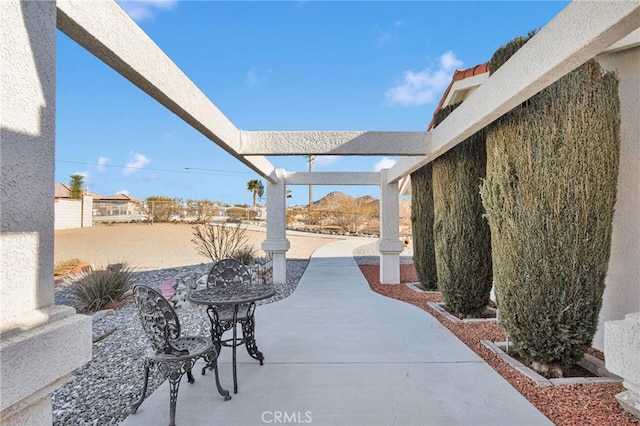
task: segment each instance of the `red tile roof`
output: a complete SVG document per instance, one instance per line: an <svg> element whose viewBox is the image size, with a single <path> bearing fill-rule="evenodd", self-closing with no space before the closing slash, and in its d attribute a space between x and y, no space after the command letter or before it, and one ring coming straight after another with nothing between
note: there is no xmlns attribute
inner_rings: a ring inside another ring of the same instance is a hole
<svg viewBox="0 0 640 426"><path fill-rule="evenodd" d="M428 131L432 129L434 125L434 119L436 114L443 106L444 102L448 96L451 89L454 83L461 80L477 75L482 74L489 72L489 62L487 62L467 69L461 70L456 70L449 85L445 91L438 105L433 114L433 117L428 127Z"/></svg>

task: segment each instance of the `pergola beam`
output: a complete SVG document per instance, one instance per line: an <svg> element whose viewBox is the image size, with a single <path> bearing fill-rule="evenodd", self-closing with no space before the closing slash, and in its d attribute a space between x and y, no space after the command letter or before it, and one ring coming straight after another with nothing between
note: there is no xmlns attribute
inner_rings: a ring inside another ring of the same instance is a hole
<svg viewBox="0 0 640 426"><path fill-rule="evenodd" d="M640 26L640 2L577 1L570 4L529 41L436 128L431 133L430 152L423 158L403 158L391 168L388 175L389 183L395 182L438 157L582 64L595 56Z"/></svg>
<svg viewBox="0 0 640 426"><path fill-rule="evenodd" d="M241 131L241 154L248 155L350 155L370 156L374 155L423 156L427 154L427 143L431 136L426 132L356 131Z"/></svg>
<svg viewBox="0 0 640 426"><path fill-rule="evenodd" d="M265 158L246 158L240 154L240 131L202 92L180 69L141 29L115 2L104 1L92 2L81 0L57 0L57 27L68 36L205 136L270 182L274 179L274 166Z"/></svg>
<svg viewBox="0 0 640 426"><path fill-rule="evenodd" d="M304 172L285 172L284 179L286 185L373 185L380 186L380 174L377 172L314 172L310 173Z"/></svg>

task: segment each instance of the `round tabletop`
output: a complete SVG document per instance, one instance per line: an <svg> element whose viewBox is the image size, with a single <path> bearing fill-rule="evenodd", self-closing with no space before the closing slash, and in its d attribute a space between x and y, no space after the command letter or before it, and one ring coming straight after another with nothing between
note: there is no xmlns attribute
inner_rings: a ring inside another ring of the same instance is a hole
<svg viewBox="0 0 640 426"><path fill-rule="evenodd" d="M266 285L244 285L216 286L206 289L191 292L187 299L192 303L204 305L232 305L249 303L268 298L276 294L275 290L272 286Z"/></svg>

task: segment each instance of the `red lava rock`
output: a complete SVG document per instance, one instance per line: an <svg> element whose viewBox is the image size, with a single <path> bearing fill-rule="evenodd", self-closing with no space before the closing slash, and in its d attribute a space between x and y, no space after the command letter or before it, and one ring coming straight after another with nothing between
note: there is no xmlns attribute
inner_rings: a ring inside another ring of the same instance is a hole
<svg viewBox="0 0 640 426"><path fill-rule="evenodd" d="M112 309L117 310L123 307L124 306L124 302L120 301L111 300L104 305L104 309Z"/></svg>

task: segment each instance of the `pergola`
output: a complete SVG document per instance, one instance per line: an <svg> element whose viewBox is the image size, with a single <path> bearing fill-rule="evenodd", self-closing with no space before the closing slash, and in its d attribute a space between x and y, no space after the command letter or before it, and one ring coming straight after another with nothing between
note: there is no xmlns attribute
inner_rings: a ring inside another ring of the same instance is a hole
<svg viewBox="0 0 640 426"><path fill-rule="evenodd" d="M637 27L632 18L625 26L616 12L630 16L634 7L609 3L596 5L572 4L555 18L497 73L477 90L448 120L432 132L374 132L362 131L250 132L239 129L225 116L115 2L86 3L75 1L58 1L57 27L74 40L211 140L268 181L267 237L261 248L273 255L274 281L283 283L286 278L286 255L289 245L285 232L285 185L379 185L381 197L380 237L378 247L381 259L380 278L382 283L399 283L399 255L403 248L398 231L398 180L431 161L615 42ZM346 173L292 172L277 168L266 159L265 155L382 155L403 156L392 168L376 173ZM594 23L587 29L581 22ZM552 43L558 47L553 50L547 49ZM558 37L567 42L557 43Z"/></svg>
<svg viewBox="0 0 640 426"><path fill-rule="evenodd" d="M380 187L381 207L379 250L381 283L399 283L399 255L403 248L398 232L398 181L427 164L586 61L619 43L635 46L640 24L640 2L572 2L480 87L438 127L428 132L380 132L358 131L278 132L244 131L236 127L114 1L59 0L39 2L8 0L0 1L0 21L2 29L2 207L0 219L2 234L2 310L0 323L2 335L2 418L14 422L41 424L51 423L50 392L65 382L72 371L91 359L91 320L53 302L53 209L55 126L55 43L56 27L267 181L268 221L263 250L273 253L275 282L286 280L286 253L290 245L285 232L286 185L376 185ZM395 166L377 173L336 173L298 172L279 169L264 157L268 155L390 155L403 157Z"/></svg>

